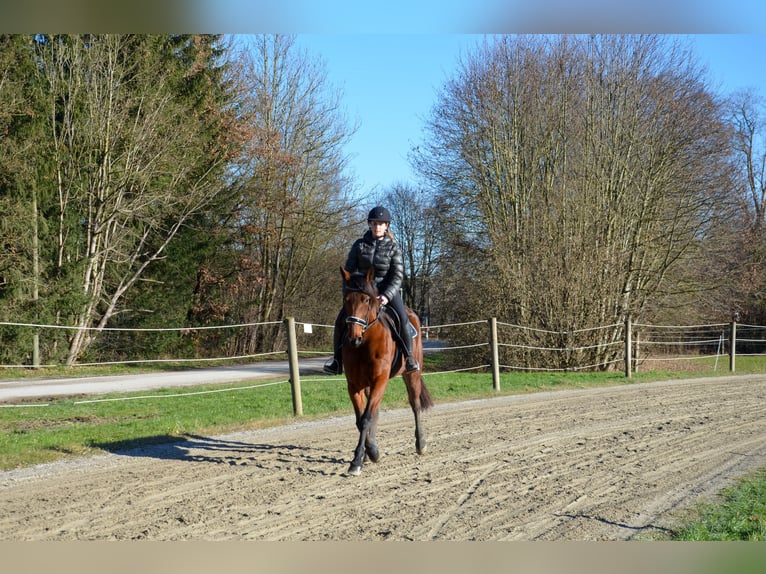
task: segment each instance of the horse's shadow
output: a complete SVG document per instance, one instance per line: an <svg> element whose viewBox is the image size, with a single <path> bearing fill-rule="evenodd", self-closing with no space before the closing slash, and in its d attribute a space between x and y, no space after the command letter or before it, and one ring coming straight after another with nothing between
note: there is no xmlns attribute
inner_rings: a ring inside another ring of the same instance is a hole
<svg viewBox="0 0 766 574"><path fill-rule="evenodd" d="M347 461L325 450L290 444L276 444L250 443L227 439L188 434L181 438L169 435L156 436L139 441L123 441L95 444L93 446L120 456L137 457L144 458L148 457L171 461L179 461L236 466L253 466L266 470L294 470L307 474L331 475L342 474L340 470ZM337 473L333 468L338 467Z"/></svg>

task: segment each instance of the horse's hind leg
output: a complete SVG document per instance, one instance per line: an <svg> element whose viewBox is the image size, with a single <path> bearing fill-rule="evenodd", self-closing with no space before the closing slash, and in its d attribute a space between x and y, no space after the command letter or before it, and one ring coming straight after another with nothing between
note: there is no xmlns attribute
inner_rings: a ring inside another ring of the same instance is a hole
<svg viewBox="0 0 766 574"><path fill-rule="evenodd" d="M416 450L417 454L421 455L425 453L426 449L426 444L425 435L422 424L421 419L421 413L419 409L414 411L415 423L415 442Z"/></svg>
<svg viewBox="0 0 766 574"><path fill-rule="evenodd" d="M415 423L415 440L416 452L420 455L425 453L426 449L426 439L421 414L422 410L431 406L432 404L430 397L426 391L419 373L404 374L409 401L414 415Z"/></svg>

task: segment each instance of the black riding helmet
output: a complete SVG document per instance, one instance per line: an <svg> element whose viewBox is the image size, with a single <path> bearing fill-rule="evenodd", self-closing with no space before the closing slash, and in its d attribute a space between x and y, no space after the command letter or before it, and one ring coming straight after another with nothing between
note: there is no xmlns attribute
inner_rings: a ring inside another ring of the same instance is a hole
<svg viewBox="0 0 766 574"><path fill-rule="evenodd" d="M384 207L380 206L376 206L368 213L367 221L381 221L387 223L391 223L391 216L388 210Z"/></svg>

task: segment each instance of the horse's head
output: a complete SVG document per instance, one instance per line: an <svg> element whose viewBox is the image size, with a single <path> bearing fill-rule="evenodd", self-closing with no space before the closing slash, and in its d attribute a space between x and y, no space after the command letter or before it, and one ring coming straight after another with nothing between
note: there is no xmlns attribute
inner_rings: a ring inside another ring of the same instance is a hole
<svg viewBox="0 0 766 574"><path fill-rule="evenodd" d="M358 273L350 273L341 266L341 274L343 278L343 302L347 325L346 336L357 348L361 345L364 333L369 326L376 320L379 308L378 294L374 281L374 269L371 267L366 274Z"/></svg>

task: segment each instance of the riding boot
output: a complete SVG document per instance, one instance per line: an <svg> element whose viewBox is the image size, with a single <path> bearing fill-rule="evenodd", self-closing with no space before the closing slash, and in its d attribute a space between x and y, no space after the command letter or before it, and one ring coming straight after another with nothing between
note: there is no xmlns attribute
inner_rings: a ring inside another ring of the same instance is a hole
<svg viewBox="0 0 766 574"><path fill-rule="evenodd" d="M405 317L401 322L400 335L403 345L403 349L405 356L405 371L409 373L410 372L418 371L420 367L412 352L412 335L410 329L409 320Z"/></svg>
<svg viewBox="0 0 766 574"><path fill-rule="evenodd" d="M331 375L339 375L343 373L342 356L342 340L345 324L345 313L341 311L335 321L333 336L333 358L324 364L323 369L324 372Z"/></svg>

